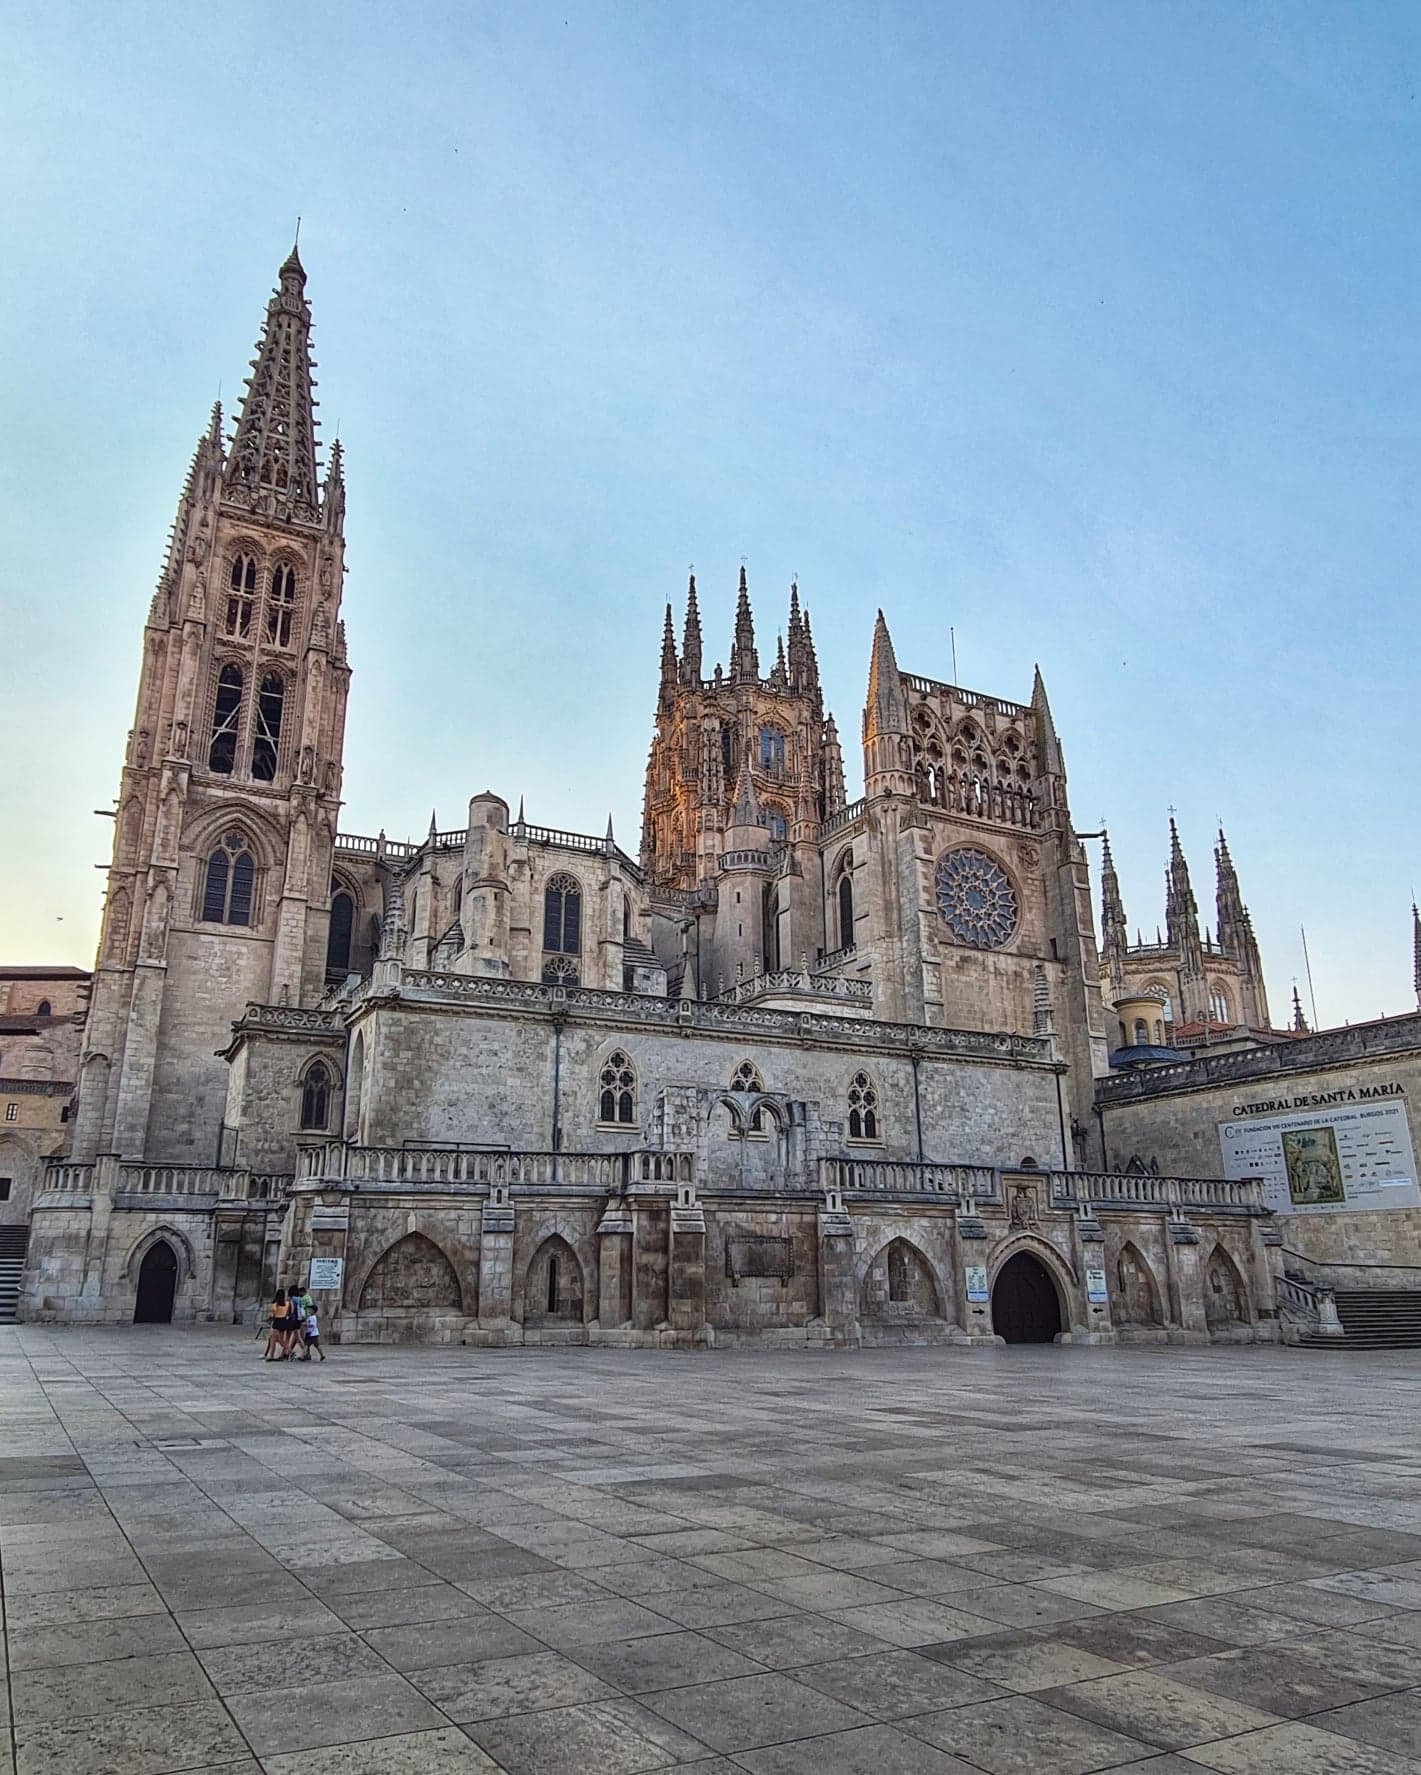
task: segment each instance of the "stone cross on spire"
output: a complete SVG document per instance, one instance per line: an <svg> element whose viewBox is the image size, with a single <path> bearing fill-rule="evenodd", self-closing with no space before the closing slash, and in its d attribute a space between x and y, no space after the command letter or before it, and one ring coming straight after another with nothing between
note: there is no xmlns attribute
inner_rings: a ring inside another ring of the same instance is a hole
<svg viewBox="0 0 1421 1775"><path fill-rule="evenodd" d="M304 294L306 275L294 246L279 272L279 286L271 298L233 440L225 475L224 495L228 503L271 516L308 523L317 519L318 499L315 447L315 407L310 346L311 312Z"/></svg>

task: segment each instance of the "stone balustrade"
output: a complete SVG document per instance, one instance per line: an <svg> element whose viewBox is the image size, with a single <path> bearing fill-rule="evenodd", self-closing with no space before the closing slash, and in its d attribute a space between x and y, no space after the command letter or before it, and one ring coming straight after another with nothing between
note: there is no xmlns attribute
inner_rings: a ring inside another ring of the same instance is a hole
<svg viewBox="0 0 1421 1775"><path fill-rule="evenodd" d="M997 1202L1001 1200L1000 1174L991 1166L846 1157L831 1157L820 1160L821 1188L845 1193L868 1192L898 1195L937 1195L958 1201Z"/></svg>
<svg viewBox="0 0 1421 1775"><path fill-rule="evenodd" d="M253 1172L244 1168L177 1164L153 1165L104 1159L97 1163L77 1163L56 1159L46 1163L41 1190L43 1196L92 1196L99 1187L108 1187L116 1198L125 1198L131 1203L147 1198L167 1200L188 1198L197 1212L221 1203L244 1202L281 1203L286 1197L294 1178L289 1174Z"/></svg>
<svg viewBox="0 0 1421 1775"><path fill-rule="evenodd" d="M618 1191L628 1183L692 1181L694 1173L693 1156L684 1152L641 1150L602 1153L463 1149L459 1148L346 1146L334 1141L303 1150L301 1173L303 1179L377 1187L392 1186L422 1188L510 1186Z"/></svg>
<svg viewBox="0 0 1421 1775"><path fill-rule="evenodd" d="M719 995L717 1003L726 1004L751 1003L763 997L787 994L866 1004L872 1003L872 986L868 980L792 969L784 969L757 975L748 980L738 982Z"/></svg>
<svg viewBox="0 0 1421 1775"><path fill-rule="evenodd" d="M1065 1208L1087 1202L1091 1207L1151 1208L1169 1210L1200 1209L1263 1212L1262 1185L1257 1179L1238 1180L1158 1176L1146 1173L1050 1172L1052 1205Z"/></svg>

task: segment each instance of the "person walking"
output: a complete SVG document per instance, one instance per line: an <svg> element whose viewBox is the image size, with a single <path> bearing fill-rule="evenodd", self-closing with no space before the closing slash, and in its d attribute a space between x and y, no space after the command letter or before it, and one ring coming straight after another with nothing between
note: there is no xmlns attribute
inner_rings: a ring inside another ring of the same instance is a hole
<svg viewBox="0 0 1421 1775"><path fill-rule="evenodd" d="M308 1294L304 1299L308 1309L304 1323L305 1352L303 1359L309 1362L313 1350L322 1363L326 1359L321 1345L318 1318L314 1302Z"/></svg>
<svg viewBox="0 0 1421 1775"><path fill-rule="evenodd" d="M263 1360L272 1361L284 1359L286 1353L285 1342L289 1308L285 1289L278 1288L268 1309L269 1330Z"/></svg>

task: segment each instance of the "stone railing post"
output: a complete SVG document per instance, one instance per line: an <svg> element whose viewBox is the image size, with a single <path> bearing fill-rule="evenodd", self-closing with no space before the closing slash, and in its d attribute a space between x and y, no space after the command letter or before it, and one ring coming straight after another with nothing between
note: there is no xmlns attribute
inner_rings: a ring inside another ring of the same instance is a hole
<svg viewBox="0 0 1421 1775"><path fill-rule="evenodd" d="M836 1345L856 1347L862 1342L854 1275L856 1243L851 1219L841 1189L828 1187L817 1215L818 1251L820 1283L820 1313Z"/></svg>
<svg viewBox="0 0 1421 1775"><path fill-rule="evenodd" d="M522 1342L521 1328L512 1324L512 1295L515 1212L508 1184L494 1183L481 1212L478 1319L480 1330L502 1333L508 1342Z"/></svg>
<svg viewBox="0 0 1421 1775"><path fill-rule="evenodd" d="M628 1326L631 1320L633 1219L624 1194L609 1199L598 1227L598 1322L602 1331Z"/></svg>
<svg viewBox="0 0 1421 1775"><path fill-rule="evenodd" d="M704 1210L697 1198L694 1183L679 1183L670 1211L670 1232L668 1320L673 1332L686 1333L697 1343L704 1341L706 1326L706 1286L705 1263L706 1228Z"/></svg>

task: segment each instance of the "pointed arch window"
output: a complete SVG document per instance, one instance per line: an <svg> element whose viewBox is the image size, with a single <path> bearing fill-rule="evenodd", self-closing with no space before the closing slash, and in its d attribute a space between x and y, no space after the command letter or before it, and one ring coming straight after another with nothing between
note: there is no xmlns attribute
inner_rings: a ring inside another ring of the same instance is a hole
<svg viewBox="0 0 1421 1775"><path fill-rule="evenodd" d="M209 769L216 774L230 775L235 767L239 724L244 684L243 673L237 665L227 663L219 672L214 706L213 725L208 758Z"/></svg>
<svg viewBox="0 0 1421 1775"><path fill-rule="evenodd" d="M787 838L787 819L782 811L771 806L765 809L765 822L772 841L777 844L784 843Z"/></svg>
<svg viewBox="0 0 1421 1775"><path fill-rule="evenodd" d="M867 1072L861 1071L853 1075L848 1094L848 1137L853 1140L876 1141L881 1139L879 1101L876 1086Z"/></svg>
<svg viewBox="0 0 1421 1775"><path fill-rule="evenodd" d="M328 1129L332 1082L330 1070L323 1061L317 1060L308 1069L302 1082L300 1128L304 1131L318 1131Z"/></svg>
<svg viewBox="0 0 1421 1775"><path fill-rule="evenodd" d="M38 1017L48 1017L52 1014L51 1003L48 999L42 999L37 1006L35 1015Z"/></svg>
<svg viewBox="0 0 1421 1775"><path fill-rule="evenodd" d="M230 569L229 588L224 627L226 635L242 639L248 638L251 633L257 583L257 563L252 555L243 553L236 556Z"/></svg>
<svg viewBox="0 0 1421 1775"><path fill-rule="evenodd" d="M581 951L581 891L579 882L569 874L556 874L547 881L544 896L544 953L552 955L579 955Z"/></svg>
<svg viewBox="0 0 1421 1775"><path fill-rule="evenodd" d="M349 893L342 891L335 894L331 903L326 962L327 977L343 978L349 973L354 921L354 900Z"/></svg>
<svg viewBox="0 0 1421 1775"><path fill-rule="evenodd" d="M761 770L775 777L783 776L785 760L785 736L781 730L773 726L764 726L759 731L759 762Z"/></svg>
<svg viewBox="0 0 1421 1775"><path fill-rule="evenodd" d="M269 782L276 778L286 681L278 674L270 674L262 679L257 700L255 727L252 749L251 775L255 780Z"/></svg>
<svg viewBox="0 0 1421 1775"><path fill-rule="evenodd" d="M283 648L290 647L296 599L296 576L293 567L283 563L272 568L269 583L266 610L266 638L268 643Z"/></svg>
<svg viewBox="0 0 1421 1775"><path fill-rule="evenodd" d="M853 863L852 851L848 850L841 861L837 892L838 926L839 948L851 949L855 946L854 931L854 900L852 875Z"/></svg>
<svg viewBox="0 0 1421 1775"><path fill-rule="evenodd" d="M600 1072L599 1122L606 1124L633 1125L635 1121L636 1109L636 1082L635 1071L629 1058L624 1052L617 1050L610 1055Z"/></svg>
<svg viewBox="0 0 1421 1775"><path fill-rule="evenodd" d="M1133 1045L1147 1045L1149 1041L1149 1035L1146 1020L1137 1018L1134 1023L1134 1038Z"/></svg>
<svg viewBox="0 0 1421 1775"><path fill-rule="evenodd" d="M1233 1018L1227 995L1222 987L1216 984L1211 987L1209 998L1209 1016L1212 1021L1221 1024L1232 1024Z"/></svg>
<svg viewBox="0 0 1421 1775"><path fill-rule="evenodd" d="M201 916L204 922L246 927L251 925L255 885L255 866L253 858L240 832L228 832L209 856L206 865Z"/></svg>
<svg viewBox="0 0 1421 1775"><path fill-rule="evenodd" d="M752 1061L746 1060L738 1066L732 1078L730 1089L736 1093L760 1094L764 1092L763 1079ZM757 1105L751 1113L748 1124L751 1133L758 1134L764 1131L762 1109Z"/></svg>

